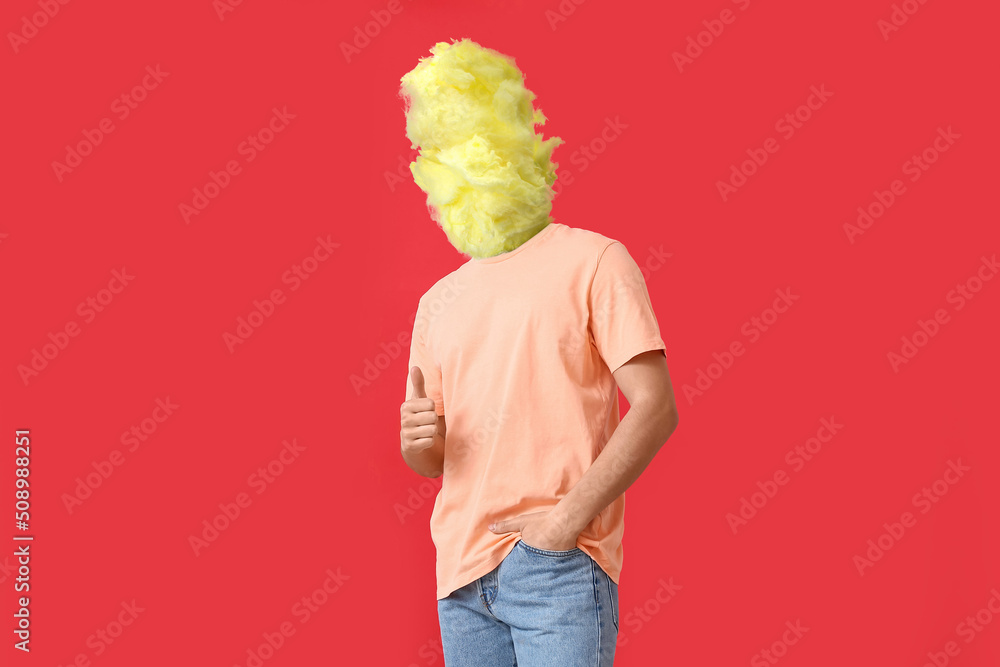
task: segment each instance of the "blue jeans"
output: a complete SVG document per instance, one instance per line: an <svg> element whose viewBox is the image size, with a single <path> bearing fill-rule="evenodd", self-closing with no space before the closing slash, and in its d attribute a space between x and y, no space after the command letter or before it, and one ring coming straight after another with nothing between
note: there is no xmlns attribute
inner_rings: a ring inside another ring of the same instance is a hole
<svg viewBox="0 0 1000 667"><path fill-rule="evenodd" d="M618 587L587 553L577 547L567 551L554 551L535 548L519 540L514 548L494 570L437 601L445 667L610 667L613 663L618 631Z"/></svg>

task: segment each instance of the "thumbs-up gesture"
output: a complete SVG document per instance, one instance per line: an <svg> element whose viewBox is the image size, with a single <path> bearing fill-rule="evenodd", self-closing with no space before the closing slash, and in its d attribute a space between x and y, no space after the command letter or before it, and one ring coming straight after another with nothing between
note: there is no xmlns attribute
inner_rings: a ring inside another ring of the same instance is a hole
<svg viewBox="0 0 1000 667"><path fill-rule="evenodd" d="M426 396L422 371L418 366L413 366L410 370L410 378L414 390L411 398L402 403L400 411L401 415L401 448L405 451L421 451L430 447L434 444L434 439L438 432L438 415L436 414L434 401Z"/></svg>

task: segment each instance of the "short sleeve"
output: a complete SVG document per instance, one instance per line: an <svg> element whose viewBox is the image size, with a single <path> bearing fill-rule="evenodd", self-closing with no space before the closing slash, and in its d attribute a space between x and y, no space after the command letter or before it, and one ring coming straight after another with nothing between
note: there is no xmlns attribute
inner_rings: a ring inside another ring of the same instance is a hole
<svg viewBox="0 0 1000 667"><path fill-rule="evenodd" d="M427 328L427 320L422 297L419 303L411 337L409 359L406 369L406 380L405 401L413 397L413 387L410 377L410 367L419 366L424 378L424 385L426 396L434 400L436 413L440 416L445 414L445 409L442 390L442 381L440 367L431 354L426 342Z"/></svg>
<svg viewBox="0 0 1000 667"><path fill-rule="evenodd" d="M636 355L646 351L665 348L641 270L621 242L615 241L606 247L599 259L588 298L590 313L590 335L595 346L612 373Z"/></svg>

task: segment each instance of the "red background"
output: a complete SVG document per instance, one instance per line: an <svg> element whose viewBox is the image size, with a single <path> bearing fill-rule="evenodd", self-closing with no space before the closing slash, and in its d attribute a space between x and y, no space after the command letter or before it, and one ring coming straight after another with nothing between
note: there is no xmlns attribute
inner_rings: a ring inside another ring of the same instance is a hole
<svg viewBox="0 0 1000 667"><path fill-rule="evenodd" d="M5 203L0 235L3 473L0 573L4 664L69 665L81 653L95 665L239 665L286 621L296 630L264 665L441 665L429 520L435 485L409 471L398 453L397 408L404 398L406 354L393 346L408 337L419 294L463 261L427 214L423 194L400 165L410 160L398 81L438 41L467 37L514 57L549 121L540 131L563 138L554 220L622 240L646 275L678 397L681 426L629 492L617 665L739 665L780 642L787 621L810 628L779 661L785 665L923 665L950 640L961 650L948 663L968 667L1000 662L1000 616L965 641L958 624L983 609L1000 580L996 325L1000 281L990 279L960 310L946 296L1000 249L996 223L996 6L988 3L907 3L914 14L885 38L877 25L893 15L893 3L707 2L676 3L564 2L541 3L403 0L396 15L382 2L243 2L220 16L210 0L177 3L69 2L33 33L22 21L42 10L36 0L4 3ZM31 654L13 650L14 429L31 431ZM791 478L735 535L725 518L780 469ZM843 228L896 178L907 190L852 244ZM780 148L724 202L716 184L771 136ZM231 352L222 337L276 288L287 300ZM862 576L853 561L906 510L917 520ZM242 168L188 225L178 210L231 159ZM198 556L188 541L243 491L253 500ZM740 329L787 287L801 298L754 342ZM911 360L894 370L888 358L941 307L950 317ZM61 181L52 166L107 117L115 128ZM786 463L785 454L815 435L824 417L844 426L799 472ZM123 267L135 278L89 323L76 309ZM923 515L911 500L958 459L970 469ZM258 495L247 479L293 439L305 449ZM275 106L295 116L251 162L238 151L241 142L267 125ZM680 71L673 57L726 8L735 19ZM179 407L131 452L119 438L168 397ZM939 126L960 136L914 183L903 164L933 144ZM314 251L319 236L340 245L295 291L281 277ZM67 510L65 497L117 449L124 459L90 496ZM19 370L71 321L81 330L26 383ZM92 639L133 599L144 611L98 656ZM121 120L111 105L158 65L167 75ZM788 138L774 124L808 100L813 85L832 95ZM346 580L303 624L293 607L323 584L328 567ZM392 19L348 59L341 51L374 16ZM708 366L736 340L746 348L722 374ZM606 147L597 141L608 118L628 126ZM716 379L689 401L683 391L710 369ZM671 580L682 588L665 604L657 592ZM654 250L671 255L662 265L648 264ZM34 35L14 46L9 33Z"/></svg>

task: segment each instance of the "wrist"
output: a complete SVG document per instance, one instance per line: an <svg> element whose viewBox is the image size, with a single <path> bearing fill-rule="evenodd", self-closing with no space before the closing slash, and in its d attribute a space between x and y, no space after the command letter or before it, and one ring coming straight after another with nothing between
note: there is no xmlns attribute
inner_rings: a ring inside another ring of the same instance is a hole
<svg viewBox="0 0 1000 667"><path fill-rule="evenodd" d="M553 526L560 532L566 535L578 536L585 526L581 525L571 506L567 505L563 499L553 508L548 517Z"/></svg>

